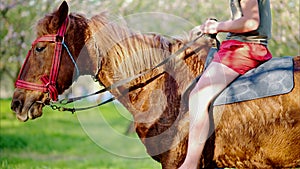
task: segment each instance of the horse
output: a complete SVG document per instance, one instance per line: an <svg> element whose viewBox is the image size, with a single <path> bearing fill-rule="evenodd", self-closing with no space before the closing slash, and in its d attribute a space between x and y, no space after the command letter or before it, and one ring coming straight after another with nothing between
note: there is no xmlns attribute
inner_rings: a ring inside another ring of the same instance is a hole
<svg viewBox="0 0 300 169"><path fill-rule="evenodd" d="M188 98L194 79L203 71L208 52L214 43L211 39L202 37L186 48L177 56L160 67L150 69L186 45L195 35L180 39L168 39L162 36L154 34L144 34L132 31L124 26L109 21L106 12L89 18L77 13L69 13L68 3L63 2L58 9L39 20L36 26L36 32L37 40L33 43L18 77L11 105L12 109L20 121L37 118L42 115L42 108L71 86L77 76L73 76L75 68L80 70L79 75L91 75L96 77L101 85L108 87L120 81L151 69L145 74L115 88L111 88L111 93L127 108L132 115L135 122L135 129L141 141L145 146L148 154L155 160L161 163L162 169L171 169L178 168L183 162L187 152L189 120L188 105ZM214 124L213 133L207 140L198 167L228 167L251 168L300 167L300 83L300 57L293 57L294 67L294 81L295 85L291 92L285 94L236 103L210 107L210 122Z"/></svg>

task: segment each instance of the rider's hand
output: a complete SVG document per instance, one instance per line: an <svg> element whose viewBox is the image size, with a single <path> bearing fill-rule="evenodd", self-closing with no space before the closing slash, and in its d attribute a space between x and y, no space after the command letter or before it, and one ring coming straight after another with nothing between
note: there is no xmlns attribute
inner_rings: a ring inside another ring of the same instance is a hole
<svg viewBox="0 0 300 169"><path fill-rule="evenodd" d="M215 21L217 20L207 19L205 23L199 26L199 30L203 33L208 34L217 34L219 32L218 29L219 22Z"/></svg>

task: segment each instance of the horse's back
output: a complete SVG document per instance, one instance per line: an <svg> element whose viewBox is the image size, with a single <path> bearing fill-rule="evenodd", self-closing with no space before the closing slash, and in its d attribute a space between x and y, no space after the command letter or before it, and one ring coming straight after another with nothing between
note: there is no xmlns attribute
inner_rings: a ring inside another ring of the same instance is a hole
<svg viewBox="0 0 300 169"><path fill-rule="evenodd" d="M294 88L290 93L286 94L237 103L221 106L214 107L215 124L216 130L214 159L219 167L225 166L242 167L242 168L253 167L295 167L300 166L300 80L300 56L294 57ZM221 118L220 123L216 120L218 116Z"/></svg>
<svg viewBox="0 0 300 169"><path fill-rule="evenodd" d="M294 56L294 67L295 73L298 73L299 75L300 71L300 56L296 56L295 58Z"/></svg>

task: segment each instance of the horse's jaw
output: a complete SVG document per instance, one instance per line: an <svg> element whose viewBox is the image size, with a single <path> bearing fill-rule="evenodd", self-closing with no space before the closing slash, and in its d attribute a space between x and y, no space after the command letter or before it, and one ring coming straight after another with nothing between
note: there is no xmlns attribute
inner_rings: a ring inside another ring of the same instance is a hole
<svg viewBox="0 0 300 169"><path fill-rule="evenodd" d="M16 89L14 93L11 105L11 109L16 113L16 116L19 121L25 122L29 119L33 120L43 115L42 110L44 106L49 100L46 94L40 92L32 91L26 91L21 89Z"/></svg>

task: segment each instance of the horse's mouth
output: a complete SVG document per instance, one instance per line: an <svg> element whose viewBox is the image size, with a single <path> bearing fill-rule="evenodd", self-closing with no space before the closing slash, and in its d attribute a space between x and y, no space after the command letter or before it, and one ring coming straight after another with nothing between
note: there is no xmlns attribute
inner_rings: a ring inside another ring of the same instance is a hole
<svg viewBox="0 0 300 169"><path fill-rule="evenodd" d="M26 122L28 120L28 116L27 113L17 113L16 116L19 121Z"/></svg>
<svg viewBox="0 0 300 169"><path fill-rule="evenodd" d="M20 121L25 122L30 119L34 119L41 116L42 114L42 110L45 105L50 104L50 100L48 97L47 93L44 94L39 92L31 91L26 93L25 90L21 89L16 89L11 103L11 108L16 114L17 119Z"/></svg>
<svg viewBox="0 0 300 169"><path fill-rule="evenodd" d="M20 112L16 112L16 115L17 119L23 122L25 122L29 119L33 120L34 119L40 117L42 114L42 109L44 106L45 105L40 103L34 102L32 102L30 106L27 108L22 108L24 109Z"/></svg>

